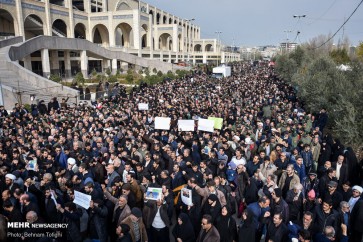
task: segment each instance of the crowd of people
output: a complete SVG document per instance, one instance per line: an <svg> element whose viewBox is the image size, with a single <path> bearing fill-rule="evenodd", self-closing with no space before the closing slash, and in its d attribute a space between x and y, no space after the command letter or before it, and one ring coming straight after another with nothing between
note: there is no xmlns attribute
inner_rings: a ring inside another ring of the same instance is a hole
<svg viewBox="0 0 363 242"><path fill-rule="evenodd" d="M118 85L114 86L106 99L98 99L94 106L81 105L69 106L66 99L59 102L54 98L47 106L41 101L34 112L17 105L9 113L0 106L0 191L2 195L0 210L0 235L12 241L75 241L162 242L166 241L189 242L275 241L344 241L361 242L363 230L362 166L351 147L346 147L325 131L329 116L323 106L320 113L308 113L298 99L294 87L279 79L272 68L255 66L245 63L233 65L233 76L221 79L213 79L200 72L181 79L173 80L150 86L143 85L128 94ZM198 118L223 117L223 127L212 132L197 131ZM66 224L68 229L8 228L7 222L27 222L31 224ZM155 117L171 117L170 130L155 130ZM179 119L196 120L195 131L186 132L178 130ZM78 192L92 196L88 209L73 202ZM161 188L162 194L155 200L147 198L145 194L148 188ZM39 233L45 231L57 233L39 238L25 237L25 233ZM190 190L192 203L183 202L181 191L186 188ZM138 110L138 103L147 103L150 110ZM24 233L20 237L9 237L12 232Z"/></svg>

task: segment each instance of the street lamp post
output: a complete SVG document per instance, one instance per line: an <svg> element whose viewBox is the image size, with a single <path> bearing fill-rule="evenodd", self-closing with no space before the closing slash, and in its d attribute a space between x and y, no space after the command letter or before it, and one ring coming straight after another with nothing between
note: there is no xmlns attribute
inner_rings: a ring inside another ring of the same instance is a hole
<svg viewBox="0 0 363 242"><path fill-rule="evenodd" d="M218 53L219 51L218 55L219 54L217 58L217 66L219 66L219 60L221 57L221 53L220 38L220 34L223 32L219 31L215 31L216 35L217 33L217 39L218 37L217 44L219 45L219 49Z"/></svg>

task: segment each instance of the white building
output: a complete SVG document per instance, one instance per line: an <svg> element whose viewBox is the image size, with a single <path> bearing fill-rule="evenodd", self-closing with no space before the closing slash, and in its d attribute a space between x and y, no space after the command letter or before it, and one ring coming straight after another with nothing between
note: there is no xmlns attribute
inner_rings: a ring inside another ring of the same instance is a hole
<svg viewBox="0 0 363 242"><path fill-rule="evenodd" d="M201 32L200 27L194 24L192 20L183 19L144 2L133 0L50 0L0 0L0 35L8 35L23 36L25 40L41 35L85 39L113 51L123 51L137 56L171 63L186 62L194 63L227 62L239 60L239 54L222 51L221 43L214 39L201 39ZM94 69L99 71L109 68L114 70L125 64L120 60L109 60L92 56L87 56L79 51L65 51L60 49L54 50L34 52L20 62L24 67L44 76L54 73L61 73L68 77L80 71L80 62L82 58L87 58L87 64L81 71L88 74ZM44 61L49 62L49 67L44 65Z"/></svg>

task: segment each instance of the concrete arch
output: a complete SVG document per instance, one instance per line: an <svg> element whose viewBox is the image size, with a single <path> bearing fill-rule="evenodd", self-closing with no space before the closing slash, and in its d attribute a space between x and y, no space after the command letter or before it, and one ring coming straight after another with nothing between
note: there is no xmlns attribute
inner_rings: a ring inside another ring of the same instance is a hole
<svg viewBox="0 0 363 242"><path fill-rule="evenodd" d="M109 32L106 26L102 24L98 24L94 26L92 30L92 42L94 43L101 44L105 46L109 46L110 41L109 40Z"/></svg>
<svg viewBox="0 0 363 242"><path fill-rule="evenodd" d="M0 28L0 32L9 34L10 35L19 35L18 23L16 19L11 12L13 12L14 11L9 11L5 9L1 8L3 9L0 9L0 24L1 22Z"/></svg>
<svg viewBox="0 0 363 242"><path fill-rule="evenodd" d="M145 35L142 35L141 42L141 48L143 49L147 47L148 46L147 43L147 34L143 34Z"/></svg>
<svg viewBox="0 0 363 242"><path fill-rule="evenodd" d="M66 37L70 35L69 32L70 32L66 23L61 19L55 19L52 24L52 30L53 28L52 35L53 36L59 36L59 34L63 35L63 37Z"/></svg>
<svg viewBox="0 0 363 242"><path fill-rule="evenodd" d="M167 51L172 50L173 44L172 36L171 35L167 33L164 33L159 36L159 49L162 50Z"/></svg>
<svg viewBox="0 0 363 242"><path fill-rule="evenodd" d="M77 38L83 39L87 39L87 31L86 26L82 23L77 23L74 28L74 37Z"/></svg>
<svg viewBox="0 0 363 242"><path fill-rule="evenodd" d="M116 5L116 11L131 10L133 9L126 3L121 1Z"/></svg>
<svg viewBox="0 0 363 242"><path fill-rule="evenodd" d="M133 47L134 40L133 31L132 27L127 23L123 22L123 23L118 24L115 30L115 44L121 46L128 47L126 48Z"/></svg>
<svg viewBox="0 0 363 242"><path fill-rule="evenodd" d="M149 36L148 27L146 24L143 24L141 27L141 47L144 48L150 46L150 44L148 40L148 34Z"/></svg>
<svg viewBox="0 0 363 242"><path fill-rule="evenodd" d="M28 14L24 19L24 32L25 38L26 40L40 35L45 35L47 26L44 24L44 20L39 16L34 14Z"/></svg>
<svg viewBox="0 0 363 242"><path fill-rule="evenodd" d="M148 32L148 25L146 24L144 24L141 26L143 31Z"/></svg>
<svg viewBox="0 0 363 242"><path fill-rule="evenodd" d="M211 44L206 44L205 47L205 51L208 52L213 52L213 45Z"/></svg>
<svg viewBox="0 0 363 242"><path fill-rule="evenodd" d="M202 46L200 44L196 44L194 47L194 51L197 52L201 52L202 50Z"/></svg>

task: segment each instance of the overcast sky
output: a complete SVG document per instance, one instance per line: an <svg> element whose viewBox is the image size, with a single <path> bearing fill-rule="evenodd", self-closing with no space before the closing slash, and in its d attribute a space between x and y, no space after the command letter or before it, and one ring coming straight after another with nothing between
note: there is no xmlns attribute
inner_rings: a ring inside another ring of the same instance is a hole
<svg viewBox="0 0 363 242"><path fill-rule="evenodd" d="M297 42L305 42L321 34L325 35L332 34L337 31L342 24L349 16L360 2L362 0L248 0L164 0L143 0L146 2L179 17L187 19L195 18L194 23L201 27L201 38L217 38L216 31L223 31L220 37L224 44L231 45L234 38L234 44L238 46L276 45L282 41L286 41L287 37L285 30L292 30L288 37L292 42L295 38ZM352 44L356 45L363 40L363 3L345 26L344 31L344 36L348 36ZM336 44L343 35L343 29L334 38ZM293 15L303 15L305 14L307 18L293 18ZM298 30L300 32L299 39L296 38Z"/></svg>

